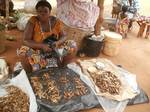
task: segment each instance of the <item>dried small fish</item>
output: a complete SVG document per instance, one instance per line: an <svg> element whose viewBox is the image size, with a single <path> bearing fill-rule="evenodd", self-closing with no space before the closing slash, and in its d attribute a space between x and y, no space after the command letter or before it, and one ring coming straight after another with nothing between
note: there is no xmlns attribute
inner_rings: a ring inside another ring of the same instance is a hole
<svg viewBox="0 0 150 112"><path fill-rule="evenodd" d="M99 88L102 93L106 93L107 92L113 95L118 95L120 91L121 83L121 82L116 75L109 71L100 71L102 72L94 73L94 75L91 75L94 81Z"/></svg>
<svg viewBox="0 0 150 112"><path fill-rule="evenodd" d="M64 98L68 100L69 100L74 96L74 92L72 91L65 91L64 94Z"/></svg>
<svg viewBox="0 0 150 112"><path fill-rule="evenodd" d="M39 82L39 78L37 77L33 77L32 76L31 81L33 88L34 91L36 96L38 96L40 99L44 97L43 94L42 88L43 88L41 83Z"/></svg>
<svg viewBox="0 0 150 112"><path fill-rule="evenodd" d="M48 73L46 73L42 76L44 76L44 78L48 80L50 77Z"/></svg>
<svg viewBox="0 0 150 112"><path fill-rule="evenodd" d="M23 91L18 88L14 86L8 86L6 89L8 93L9 94L3 97L0 97L0 112L29 112L29 98Z"/></svg>
<svg viewBox="0 0 150 112"><path fill-rule="evenodd" d="M76 88L76 90L75 95L80 96L85 95L88 91L87 87L85 86L84 85L82 81L81 82L80 78L76 77L75 79L74 77Z"/></svg>
<svg viewBox="0 0 150 112"><path fill-rule="evenodd" d="M67 78L67 77L62 76L59 78L59 82L63 84L67 84L69 81Z"/></svg>
<svg viewBox="0 0 150 112"><path fill-rule="evenodd" d="M63 74L54 75L50 75L48 71L47 73L44 73L39 76L35 76L30 78L31 83L34 91L36 95L39 99L46 100L44 101L49 102L53 104L57 104L66 101L70 100L74 97L79 97L85 95L89 92L87 87L85 85L80 79L81 78L74 75L72 75L72 78L68 73L67 71L66 74L62 73Z"/></svg>

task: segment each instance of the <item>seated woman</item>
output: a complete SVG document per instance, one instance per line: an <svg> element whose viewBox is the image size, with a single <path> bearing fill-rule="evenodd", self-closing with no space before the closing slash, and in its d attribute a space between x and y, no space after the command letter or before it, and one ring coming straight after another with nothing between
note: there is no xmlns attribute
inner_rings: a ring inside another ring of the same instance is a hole
<svg viewBox="0 0 150 112"><path fill-rule="evenodd" d="M135 20L135 18L139 13L140 8L140 4L139 0L121 0L122 7L123 6L128 6L128 11L125 13L127 14L130 21L128 27L129 31L131 31L132 25L132 24Z"/></svg>
<svg viewBox="0 0 150 112"><path fill-rule="evenodd" d="M72 53L75 52L76 48L76 43L75 43L72 41L66 42L66 39L64 31L62 29L62 23L56 18L50 15L52 7L51 6L48 1L39 1L36 5L37 16L34 16L30 18L25 29L23 37L23 44L26 46L21 47L18 53L21 55L24 54L27 56L29 62L32 67L33 72L34 71L44 68L51 67L56 64L54 58L48 55L53 55L54 48L55 49L56 49L64 43L67 47L67 55L64 56L62 60L66 60L67 57L68 61L64 63L68 63L74 59L74 55L76 55ZM52 44L50 46L49 40L53 41L52 42ZM57 57L57 59L60 59L60 57Z"/></svg>
<svg viewBox="0 0 150 112"><path fill-rule="evenodd" d="M128 30L131 31L132 25L132 24L134 21L135 17L139 14L140 6L139 0L113 0L113 9L112 13L112 14L116 12L113 12L115 10L117 10L117 16L118 18L119 14L122 10L121 9L123 6L128 8L126 12L127 15L130 21L129 20Z"/></svg>
<svg viewBox="0 0 150 112"><path fill-rule="evenodd" d="M125 7L124 5L121 10L122 10L119 14L117 19L116 28L116 32L120 33L124 39L125 38L127 37L128 29L129 21L127 13L126 15L127 9L126 5Z"/></svg>

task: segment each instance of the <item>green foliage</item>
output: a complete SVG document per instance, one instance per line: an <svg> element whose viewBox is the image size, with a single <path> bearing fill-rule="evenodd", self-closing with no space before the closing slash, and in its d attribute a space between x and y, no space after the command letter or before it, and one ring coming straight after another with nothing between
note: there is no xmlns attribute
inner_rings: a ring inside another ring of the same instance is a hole
<svg viewBox="0 0 150 112"><path fill-rule="evenodd" d="M4 25L0 23L0 31L6 30L5 29L5 25Z"/></svg>

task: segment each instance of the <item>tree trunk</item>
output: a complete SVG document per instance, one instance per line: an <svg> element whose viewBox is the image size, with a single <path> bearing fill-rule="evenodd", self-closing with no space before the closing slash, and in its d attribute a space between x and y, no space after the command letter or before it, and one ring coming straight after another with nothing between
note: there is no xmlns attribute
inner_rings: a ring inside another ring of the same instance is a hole
<svg viewBox="0 0 150 112"><path fill-rule="evenodd" d="M6 19L10 18L9 17L9 0L5 0L6 8Z"/></svg>

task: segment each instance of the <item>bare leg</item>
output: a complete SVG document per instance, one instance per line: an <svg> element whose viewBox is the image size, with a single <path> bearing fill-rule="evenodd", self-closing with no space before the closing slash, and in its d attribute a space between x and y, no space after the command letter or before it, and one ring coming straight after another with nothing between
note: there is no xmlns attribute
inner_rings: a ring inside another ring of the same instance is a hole
<svg viewBox="0 0 150 112"><path fill-rule="evenodd" d="M132 23L133 25L133 20L131 20L129 21L128 30L131 31Z"/></svg>

